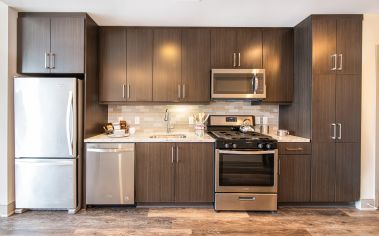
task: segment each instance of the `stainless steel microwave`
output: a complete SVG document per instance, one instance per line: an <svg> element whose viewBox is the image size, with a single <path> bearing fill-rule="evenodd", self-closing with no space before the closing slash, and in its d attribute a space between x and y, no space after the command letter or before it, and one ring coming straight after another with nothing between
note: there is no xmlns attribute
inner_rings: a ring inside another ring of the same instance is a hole
<svg viewBox="0 0 379 236"><path fill-rule="evenodd" d="M211 78L211 99L245 99L258 100L265 99L266 97L265 70L263 69L212 69Z"/></svg>

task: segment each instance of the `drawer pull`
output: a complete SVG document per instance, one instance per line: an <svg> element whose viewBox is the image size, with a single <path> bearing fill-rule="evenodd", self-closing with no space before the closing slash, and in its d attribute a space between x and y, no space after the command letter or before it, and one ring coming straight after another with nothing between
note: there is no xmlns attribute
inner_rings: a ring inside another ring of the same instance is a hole
<svg viewBox="0 0 379 236"><path fill-rule="evenodd" d="M256 197L239 197L239 200L242 201L255 201L256 199Z"/></svg>
<svg viewBox="0 0 379 236"><path fill-rule="evenodd" d="M298 148L287 148L284 150L289 151L304 151L304 149L300 147L296 147Z"/></svg>

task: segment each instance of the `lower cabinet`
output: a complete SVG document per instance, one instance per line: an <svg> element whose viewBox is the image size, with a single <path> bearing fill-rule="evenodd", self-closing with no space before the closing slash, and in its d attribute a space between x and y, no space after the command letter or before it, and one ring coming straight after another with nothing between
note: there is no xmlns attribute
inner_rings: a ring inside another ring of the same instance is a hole
<svg viewBox="0 0 379 236"><path fill-rule="evenodd" d="M311 143L279 143L279 171L278 202L283 202L287 203L292 202L310 202L311 192Z"/></svg>
<svg viewBox="0 0 379 236"><path fill-rule="evenodd" d="M213 143L136 143L136 203L181 203L204 202L214 202L214 148Z"/></svg>

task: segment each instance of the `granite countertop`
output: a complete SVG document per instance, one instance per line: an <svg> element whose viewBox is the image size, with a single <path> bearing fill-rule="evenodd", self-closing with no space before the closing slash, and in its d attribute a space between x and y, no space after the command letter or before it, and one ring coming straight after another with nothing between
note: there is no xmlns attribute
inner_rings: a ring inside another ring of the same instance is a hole
<svg viewBox="0 0 379 236"><path fill-rule="evenodd" d="M132 143L143 142L210 142L212 143L216 141L213 138L207 134L204 135L204 137L200 137L196 136L194 132L172 132L174 133L169 133L174 135L177 134L182 134L186 135L186 138L151 138L150 136L154 135L165 134L166 133L137 133L128 137L118 138L113 138L109 137L105 134L102 134L88 138L83 141L86 143L104 143L108 142L119 143L128 142Z"/></svg>
<svg viewBox="0 0 379 236"><path fill-rule="evenodd" d="M109 137L105 134L101 134L88 138L83 141L86 143L107 143L105 142L121 143L125 142L126 143L131 142L129 143L146 142L215 142L215 139L207 134L204 135L204 137L199 137L194 134L194 132L173 132L172 134L182 134L186 135L186 138L152 138L149 136L160 134L166 134L164 133L137 133L128 137L118 138L113 138ZM278 142L310 142L310 139L300 137L291 135L289 135L282 137L278 136L274 133L270 133L269 136L273 137L273 138L278 140Z"/></svg>
<svg viewBox="0 0 379 236"><path fill-rule="evenodd" d="M279 141L277 142L310 142L310 139L305 138L297 136L290 135L284 136L277 136L276 133L269 133L268 135L277 140Z"/></svg>

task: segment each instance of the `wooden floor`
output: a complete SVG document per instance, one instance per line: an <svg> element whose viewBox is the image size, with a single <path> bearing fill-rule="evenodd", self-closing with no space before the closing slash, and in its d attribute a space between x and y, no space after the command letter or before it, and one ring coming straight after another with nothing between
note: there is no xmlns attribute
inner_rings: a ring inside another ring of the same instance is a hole
<svg viewBox="0 0 379 236"><path fill-rule="evenodd" d="M212 209L196 208L153 208L149 209L143 208L92 208L80 211L77 215L69 215L65 212L53 211L31 211L6 218L0 218L0 235L108 235L346 235L379 235L379 211L361 211L351 208L297 208L283 207L276 213L216 212Z"/></svg>

